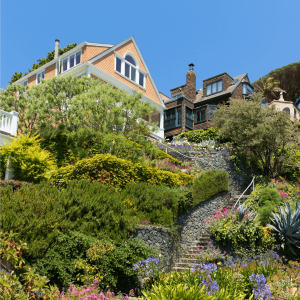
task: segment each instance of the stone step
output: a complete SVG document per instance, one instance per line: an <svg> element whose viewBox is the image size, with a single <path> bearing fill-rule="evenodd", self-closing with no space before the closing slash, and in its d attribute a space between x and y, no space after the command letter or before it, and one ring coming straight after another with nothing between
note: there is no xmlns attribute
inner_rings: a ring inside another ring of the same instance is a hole
<svg viewBox="0 0 300 300"><path fill-rule="evenodd" d="M173 271L182 272L183 272L188 269L193 269L190 267L191 268L179 267L173 267Z"/></svg>
<svg viewBox="0 0 300 300"><path fill-rule="evenodd" d="M175 267L191 268L193 267L191 266L197 263L195 262L196 263L191 263L179 262L180 263L176 263Z"/></svg>

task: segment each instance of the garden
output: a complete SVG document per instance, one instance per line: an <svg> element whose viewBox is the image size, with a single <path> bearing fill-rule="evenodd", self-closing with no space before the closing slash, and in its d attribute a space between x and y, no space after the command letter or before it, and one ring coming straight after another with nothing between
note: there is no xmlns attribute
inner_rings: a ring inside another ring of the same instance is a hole
<svg viewBox="0 0 300 300"><path fill-rule="evenodd" d="M146 138L155 130L156 124L140 121L155 112L155 108L139 100L141 95L132 96L90 78L55 77L31 88L16 85L8 87L1 95L2 109L19 111L19 136L1 148L1 213L0 217L1 261L0 292L4 299L124 299L139 297L143 299L300 299L300 213L299 154L297 130L284 114L261 108L256 100L235 102L229 107L220 107L215 116L216 127L184 133L170 141L158 143ZM169 155L167 148L178 152L193 151L219 152L230 156L241 173L240 160L256 177L256 187L244 204L236 207L222 207L205 220L212 239L207 246L198 247L190 256L193 260L191 267L181 272L173 271L164 264L164 258L156 247L150 247L142 239L131 237L139 225L156 226L170 229L176 240L178 234L177 219L206 200L229 189L228 173L222 170L201 169L196 159L178 160ZM13 180L3 180L8 162L13 171ZM244 121L242 126L225 120L241 120L240 111ZM270 131L262 131L260 125L263 119ZM244 130L253 126L257 131ZM221 250L223 246L229 247L230 251ZM254 121L256 126L245 124ZM246 115L254 111L256 116Z"/></svg>

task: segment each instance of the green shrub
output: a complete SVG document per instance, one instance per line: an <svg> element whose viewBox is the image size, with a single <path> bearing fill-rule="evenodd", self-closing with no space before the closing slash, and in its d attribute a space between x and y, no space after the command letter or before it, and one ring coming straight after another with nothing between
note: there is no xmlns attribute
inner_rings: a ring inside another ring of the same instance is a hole
<svg viewBox="0 0 300 300"><path fill-rule="evenodd" d="M276 188L265 187L260 190L260 192L258 198L258 203L259 209L258 207L259 220L264 226L268 223L270 222L270 217L272 216L272 212L274 212L276 208L276 206L280 205L282 203L282 199L279 193Z"/></svg>
<svg viewBox="0 0 300 300"><path fill-rule="evenodd" d="M207 129L206 130L202 129L185 132L178 135L179 138L187 138L188 141L194 143L199 143L204 140L215 139L213 140L219 141L219 138L218 133L219 129L216 127L211 127Z"/></svg>
<svg viewBox="0 0 300 300"><path fill-rule="evenodd" d="M128 183L123 191L122 190L123 203L133 207L137 211L141 212L141 218L145 219L149 221L155 225L163 224L169 227L173 225L173 221L177 214L177 198L174 192L169 188L165 186L158 186L149 184L147 183L142 182L138 183Z"/></svg>
<svg viewBox="0 0 300 300"><path fill-rule="evenodd" d="M55 162L52 158L49 152L42 149L40 145L40 139L36 136L23 135L19 138L13 139L12 143L0 148L1 156L1 167L6 166L8 158L9 156L10 166L13 171L13 178L16 180L32 182L37 183L44 179L49 179L51 171L55 170L56 166ZM1 170L5 172L5 167Z"/></svg>
<svg viewBox="0 0 300 300"><path fill-rule="evenodd" d="M82 159L75 164L75 166L62 167L53 174L51 180L56 184L63 185L70 180L88 179L91 181L98 181L106 184L109 186L113 186L122 188L129 182L147 182L153 184L161 185L162 184L171 187L185 185L190 185L194 182L194 177L181 172L176 174L166 171L159 170L154 167L139 163L135 164L129 161L118 158L109 154L102 155L101 153L91 158Z"/></svg>
<svg viewBox="0 0 300 300"><path fill-rule="evenodd" d="M228 173L224 171L220 170L214 170L203 173L203 175L195 180L193 187L193 192L194 204L195 206L202 202L219 193L222 192L228 191L229 187L228 182Z"/></svg>

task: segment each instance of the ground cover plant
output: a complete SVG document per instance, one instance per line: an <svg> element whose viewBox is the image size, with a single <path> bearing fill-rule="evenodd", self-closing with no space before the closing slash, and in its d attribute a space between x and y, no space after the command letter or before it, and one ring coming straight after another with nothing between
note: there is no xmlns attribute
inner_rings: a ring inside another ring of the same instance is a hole
<svg viewBox="0 0 300 300"><path fill-rule="evenodd" d="M199 297L204 295L213 297L211 299L258 299L262 300L271 299L300 299L300 268L297 262L287 261L281 258L275 253L271 251L259 256L232 259L228 257L222 262L218 262L217 264L200 262L194 265L191 270L187 270L183 272L161 272L150 278L143 292L145 299L168 299L165 295L171 295L171 289L180 291L181 295L181 299L199 299L189 296L197 291Z"/></svg>

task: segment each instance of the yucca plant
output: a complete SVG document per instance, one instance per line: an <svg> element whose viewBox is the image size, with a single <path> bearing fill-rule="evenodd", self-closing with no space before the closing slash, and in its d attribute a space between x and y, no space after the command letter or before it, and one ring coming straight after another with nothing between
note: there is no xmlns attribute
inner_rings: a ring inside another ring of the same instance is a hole
<svg viewBox="0 0 300 300"><path fill-rule="evenodd" d="M295 245L298 248L300 248L300 206L296 202L296 207L293 212L289 203L285 203L285 207L279 207L279 213L273 213L274 219L271 219L274 225L267 224L267 226L279 233L284 240L288 242L288 245L291 251L296 255L296 253L291 245Z"/></svg>

